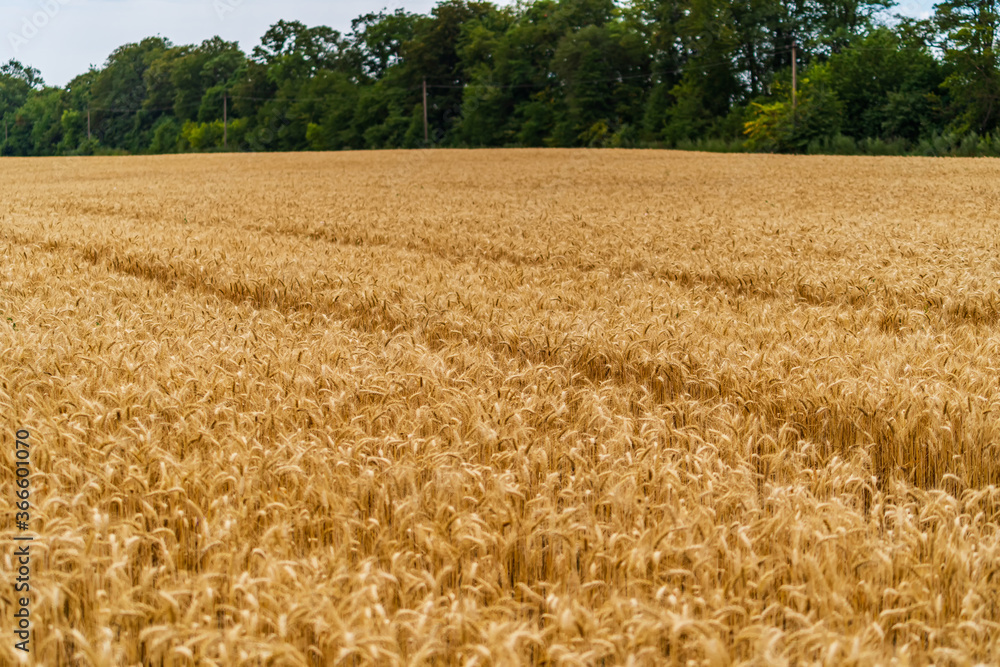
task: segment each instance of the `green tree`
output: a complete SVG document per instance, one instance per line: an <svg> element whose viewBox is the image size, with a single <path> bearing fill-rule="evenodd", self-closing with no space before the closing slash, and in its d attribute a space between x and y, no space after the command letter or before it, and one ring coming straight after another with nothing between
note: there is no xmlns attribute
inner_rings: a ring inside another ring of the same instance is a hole
<svg viewBox="0 0 1000 667"><path fill-rule="evenodd" d="M15 123L17 113L27 102L31 93L41 87L43 83L39 71L23 64L17 60L12 59L0 66L0 117L4 123L5 133L8 137L2 146L3 155L18 154L29 154L22 152L25 148L15 148L19 143L9 141L9 134L11 126Z"/></svg>
<svg viewBox="0 0 1000 667"><path fill-rule="evenodd" d="M747 146L752 150L770 152L802 152L814 141L828 141L840 132L842 104L830 86L830 74L828 65L817 64L812 67L801 80L796 100L797 104L793 106L791 98L791 87L784 81L776 85L775 95L770 101L752 103L744 131L747 136Z"/></svg>
<svg viewBox="0 0 1000 667"><path fill-rule="evenodd" d="M933 130L939 99L937 92L944 79L942 66L932 55L926 45L914 40L905 41L901 33L885 27L878 27L854 42L851 46L832 56L828 63L830 87L842 104L843 114L841 132L856 139L883 136L903 138L914 141L928 134Z"/></svg>
<svg viewBox="0 0 1000 667"><path fill-rule="evenodd" d="M998 67L997 40L1000 23L1000 3L996 0L954 0L935 5L935 24L943 39L944 60L953 68L942 85L951 93L954 104L954 128L959 132L973 131L983 133L991 131L997 127L1000 110L1000 71Z"/></svg>
<svg viewBox="0 0 1000 667"><path fill-rule="evenodd" d="M106 146L125 149L132 152L141 152L149 145L156 114L142 111L147 96L146 71L171 45L166 39L156 37L145 39L138 43L124 45L115 50L89 86L93 134Z"/></svg>

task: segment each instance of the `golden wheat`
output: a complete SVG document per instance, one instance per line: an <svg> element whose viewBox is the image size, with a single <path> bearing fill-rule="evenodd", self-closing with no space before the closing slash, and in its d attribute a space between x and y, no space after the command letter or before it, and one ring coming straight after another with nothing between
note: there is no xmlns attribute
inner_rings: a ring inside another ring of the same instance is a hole
<svg viewBox="0 0 1000 667"><path fill-rule="evenodd" d="M33 432L33 664L46 665L500 665L971 664L1000 662L1000 426L1000 295L995 161L702 155L662 152L489 151L15 160L0 161L0 442L0 510L13 516L15 429ZM0 663L25 660L13 646L14 589L0 591Z"/></svg>

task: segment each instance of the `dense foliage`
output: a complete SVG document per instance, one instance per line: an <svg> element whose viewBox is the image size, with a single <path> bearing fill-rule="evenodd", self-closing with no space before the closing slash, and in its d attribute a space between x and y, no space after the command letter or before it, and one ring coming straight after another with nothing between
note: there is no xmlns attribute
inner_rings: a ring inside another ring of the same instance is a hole
<svg viewBox="0 0 1000 667"><path fill-rule="evenodd" d="M956 0L935 5L934 17L921 21L891 16L892 0L537 0L504 7L480 0L444 0L426 16L400 10L367 14L353 21L350 33L283 21L272 26L249 54L217 36L198 45L177 46L160 36L117 48L100 69L91 69L62 88L45 86L38 71L13 59L0 69L0 114L4 122L3 155L175 152L214 150L292 151L435 146L660 146L763 151L973 154L1000 153L1000 60L997 48L999 16L997 1ZM794 53L798 74L794 106L791 73ZM425 81L428 103L425 139L423 97Z"/></svg>

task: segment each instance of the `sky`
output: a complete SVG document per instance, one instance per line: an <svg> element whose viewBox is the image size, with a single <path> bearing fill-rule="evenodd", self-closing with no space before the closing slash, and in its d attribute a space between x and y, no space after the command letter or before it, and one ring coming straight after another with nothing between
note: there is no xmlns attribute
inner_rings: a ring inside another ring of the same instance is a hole
<svg viewBox="0 0 1000 667"><path fill-rule="evenodd" d="M412 12L427 13L438 0L225 0L0 0L0 63L15 58L40 70L46 84L62 86L92 65L99 67L116 47L150 36L161 35L176 44L194 44L216 35L230 41L237 41L247 53L256 45L269 26L281 19L298 20L308 25L326 25L344 32L349 31L351 20L360 15L385 8L392 10L402 7ZM898 12L914 16L927 15L934 0L900 0Z"/></svg>

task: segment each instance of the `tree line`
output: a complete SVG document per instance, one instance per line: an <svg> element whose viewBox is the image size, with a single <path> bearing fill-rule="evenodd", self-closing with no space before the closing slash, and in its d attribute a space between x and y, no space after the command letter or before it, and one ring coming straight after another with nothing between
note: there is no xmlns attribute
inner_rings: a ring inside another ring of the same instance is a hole
<svg viewBox="0 0 1000 667"><path fill-rule="evenodd" d="M477 0L445 0L425 15L400 10L369 13L354 20L349 33L288 20L273 24L249 53L218 36L196 45L176 45L158 36L117 48L100 68L93 67L62 87L46 86L38 70L12 59L0 68L0 114L4 127L2 155L19 156L231 150L272 151L511 146L663 147L788 152L963 154L1000 154L1000 0L956 0L935 5L932 18L920 20L892 15L893 0L523 0L510 7Z"/></svg>

